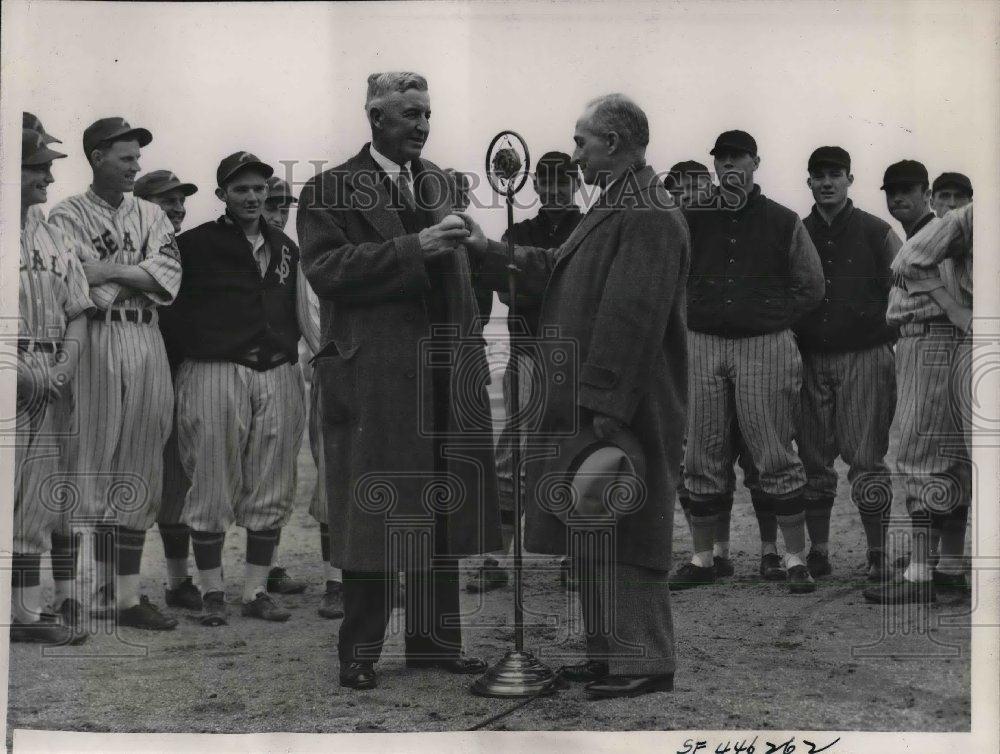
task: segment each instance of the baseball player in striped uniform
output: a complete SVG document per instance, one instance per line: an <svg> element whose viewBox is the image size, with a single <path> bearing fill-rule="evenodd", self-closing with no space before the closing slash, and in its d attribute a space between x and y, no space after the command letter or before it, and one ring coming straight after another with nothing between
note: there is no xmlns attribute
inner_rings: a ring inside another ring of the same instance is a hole
<svg viewBox="0 0 1000 754"><path fill-rule="evenodd" d="M185 279L167 320L172 340L180 344L182 360L176 379L178 446L182 463L191 480L182 518L189 528L203 599L202 624L212 626L228 623L221 564L225 533L233 522L247 530L246 562L241 614L270 621L286 621L291 614L267 592L267 581L281 528L288 521L294 500L297 456L305 423L304 386L297 356L303 306L297 294L298 249L292 241L260 218L273 168L245 150L224 158L217 169L217 197L227 206L224 215L184 233L178 238Z"/></svg>
<svg viewBox="0 0 1000 754"><path fill-rule="evenodd" d="M830 575L829 542L830 520L838 483L833 463L838 454L848 466L852 500L859 509L867 542L868 579L880 581L892 573L885 557L885 540L892 499L892 482L884 459L888 449L889 431L895 409L896 385L893 346L896 331L884 321L891 281L890 266L902 242L886 222L855 207L847 194L853 181L850 153L836 145L816 148L809 158L807 183L816 202L803 223L820 255L825 281L824 301L794 326L803 363L802 412L796 443L808 478L805 494L806 521L811 547L806 561L812 576Z"/></svg>
<svg viewBox="0 0 1000 754"><path fill-rule="evenodd" d="M190 483L182 467L177 448L175 421L163 452L163 487L157 525L163 544L168 576L168 585L165 591L166 606L194 610L202 610L201 594L193 583L189 573L190 531L180 518ZM165 212L176 234L180 233L186 213L185 203L187 198L197 192L197 185L180 181L175 174L167 170L155 170L141 176L135 182L133 196L155 203ZM178 366L176 353L161 326L161 336L163 334L172 380Z"/></svg>
<svg viewBox="0 0 1000 754"><path fill-rule="evenodd" d="M86 192L66 199L54 207L49 218L78 243L93 302L98 309L88 322L89 347L81 356L76 394L79 431L70 444L70 459L84 512L101 520L94 548L100 572L97 615L116 610L119 624L153 630L170 630L178 623L139 592L140 566L146 532L155 521L162 491L163 449L170 432L173 400L167 357L157 323L157 308L171 303L179 287L181 272L173 227L164 212L156 205L130 195L139 166L140 149L152 140L149 130L131 127L123 118L101 118L84 131L83 149L93 171L93 182Z"/></svg>
<svg viewBox="0 0 1000 754"><path fill-rule="evenodd" d="M761 498L756 471L736 424L734 422L732 443L737 450L737 458L743 472L744 486L749 490L761 533L761 548L762 554L761 575L767 580L784 580L785 574L777 554L777 521L772 511ZM697 207L713 200L715 189L708 168L700 162L689 160L673 164L664 182L673 199L683 208ZM735 569L729 556L731 519L733 499L731 494L724 498L720 498L716 507L715 541L713 547L713 561L717 579L734 575ZM678 492L678 499L690 531L693 535L688 492L684 486L682 462ZM673 590L685 588L688 584L675 581L672 585ZM735 487L735 480L727 486Z"/></svg>
<svg viewBox="0 0 1000 754"><path fill-rule="evenodd" d="M314 382L316 375L308 361L319 351L319 303L300 266L298 270L297 295L305 298L307 313L300 322L305 349L306 360L301 367L305 381L310 385L307 427L310 450L317 470L317 478L310 500L309 512L320 525L320 544L325 573L325 588L318 610L320 616L329 619L343 618L343 612L340 606L342 598L342 573L329 562L330 549L323 468L322 437L319 404L320 393ZM268 196L264 203L263 218L272 228L284 232L291 206L297 202L288 183L276 175L267 179ZM305 583L290 578L284 568L274 566L269 573L268 591L287 594L303 592L306 587Z"/></svg>
<svg viewBox="0 0 1000 754"><path fill-rule="evenodd" d="M69 239L57 228L29 213L30 207L46 202L48 185L52 183L52 161L67 156L49 148L41 133L25 128L22 132L21 203L21 239L17 368L16 427L12 575L12 595L10 636L11 642L81 643L87 635L76 630L80 611L71 592L72 581L58 578L61 565L53 551L53 572L56 579L56 611L64 620L43 613L41 606L40 560L58 531L68 534L68 511L60 515L52 485L63 466L60 454L60 435L67 431L71 385L86 338L87 314L92 308L85 275Z"/></svg>
<svg viewBox="0 0 1000 754"><path fill-rule="evenodd" d="M935 179L931 188L931 205L938 218L943 217L946 212L966 205L972 202L973 196L973 188L970 180L966 175L955 172L944 172Z"/></svg>
<svg viewBox="0 0 1000 754"><path fill-rule="evenodd" d="M764 196L753 179L760 160L754 138L742 130L721 133L711 151L720 183L715 208L686 212L692 243L692 261L688 287L689 368L689 406L684 481L689 493L694 545L693 559L676 572L676 584L698 585L716 581L713 553L717 506L731 495L736 449L732 442L734 421L744 439L756 469L762 497L772 506L785 541L788 584L792 593L812 592L816 586L806 564L803 495L806 482L805 469L791 445L799 412L802 365L791 326L822 300L823 280L819 257L800 219L793 212Z"/></svg>
<svg viewBox="0 0 1000 754"><path fill-rule="evenodd" d="M897 581L864 590L865 600L874 603L934 602L936 591L966 591L963 560L965 533L972 496L972 468L970 454L972 286L973 207L971 203L929 221L905 243L891 266L894 276L886 318L889 323L899 327L896 362L899 391L897 409L901 437L896 466L903 479L907 509L911 519L911 560ZM931 528L940 532L940 556L932 564L929 537ZM887 197L910 190L885 180ZM925 182L912 188L927 193Z"/></svg>
<svg viewBox="0 0 1000 754"><path fill-rule="evenodd" d="M72 593L76 579L81 533L69 531L68 517L63 517L63 525L52 533L52 545L50 555L55 586L55 604L59 607L60 615L68 625L80 626L82 618L82 605ZM47 133L41 121L33 113L23 112L23 128L32 130L40 134L44 145L61 144L60 140ZM38 222L46 219L41 203L29 205L27 217L29 221Z"/></svg>

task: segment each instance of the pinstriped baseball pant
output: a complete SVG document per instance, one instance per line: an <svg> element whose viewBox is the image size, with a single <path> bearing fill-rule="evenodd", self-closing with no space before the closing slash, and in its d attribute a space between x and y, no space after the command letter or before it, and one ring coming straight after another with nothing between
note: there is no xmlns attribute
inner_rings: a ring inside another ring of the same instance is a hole
<svg viewBox="0 0 1000 754"><path fill-rule="evenodd" d="M13 534L13 552L26 555L39 555L49 550L51 532L59 528L60 517L56 491L53 485L57 482L62 466L57 434L59 430L58 413L65 408L43 397L17 402L16 427Z"/></svg>
<svg viewBox="0 0 1000 754"><path fill-rule="evenodd" d="M793 499L801 493L806 483L804 468L792 445L800 410L802 361L791 330L743 338L728 338L688 330L689 368L688 372L689 402L685 467L685 484L693 501L703 501L731 494L734 486L733 466L737 455L733 427L736 421L758 473L758 485L763 493L778 500Z"/></svg>
<svg viewBox="0 0 1000 754"><path fill-rule="evenodd" d="M294 500L297 471L297 458L305 422L303 375L297 363L287 363L262 372L230 361L200 361L186 360L177 373L178 445L182 464L191 481L182 519L194 532L225 532L233 522L250 530L266 530L282 527L290 516Z"/></svg>
<svg viewBox="0 0 1000 754"><path fill-rule="evenodd" d="M862 508L891 501L891 483L889 470L884 461L888 449L889 432L896 406L895 360L891 344L887 343L867 349L833 352L803 351L802 411L797 440L799 453L807 475L806 498L810 500L831 499L836 496L837 482L834 461L839 454L849 467L848 478L852 485L852 501Z"/></svg>
<svg viewBox="0 0 1000 754"><path fill-rule="evenodd" d="M970 455L972 356L970 339L962 336L950 325L917 326L905 325L896 347L896 366L899 389L896 411L901 437L896 466L902 476L908 513L921 512L942 515L953 512L956 507L972 505L972 471Z"/></svg>
<svg viewBox="0 0 1000 754"><path fill-rule="evenodd" d="M145 324L99 320L88 323L88 345L81 354L74 386L77 432L72 433L67 443L68 461L80 491L80 513L101 516L106 523L137 530L148 530L155 521L160 505L163 480L163 449L170 432L174 401L167 358L161 335L155 321Z"/></svg>

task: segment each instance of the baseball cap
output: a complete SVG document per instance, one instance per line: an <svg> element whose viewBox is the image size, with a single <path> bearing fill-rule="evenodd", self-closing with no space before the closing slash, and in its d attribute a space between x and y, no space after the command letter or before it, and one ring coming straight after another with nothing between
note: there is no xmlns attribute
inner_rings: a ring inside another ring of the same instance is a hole
<svg viewBox="0 0 1000 754"><path fill-rule="evenodd" d="M747 132L740 130L732 130L721 133L718 137L713 148L709 154L714 156L718 152L724 149L730 149L748 153L753 156L757 156L757 144L753 137Z"/></svg>
<svg viewBox="0 0 1000 754"><path fill-rule="evenodd" d="M41 134L45 144L56 143L63 143L59 140L46 132L40 120L33 114L25 111L23 114L23 128L32 130Z"/></svg>
<svg viewBox="0 0 1000 754"><path fill-rule="evenodd" d="M898 185L929 184L929 177L925 166L921 162L906 159L895 163L887 168L884 174L881 190L885 190L891 186Z"/></svg>
<svg viewBox="0 0 1000 754"><path fill-rule="evenodd" d="M22 155L21 162L22 166L35 166L45 164L55 159L67 157L67 155L57 152L49 148L45 142L44 137L40 132L29 128L22 128Z"/></svg>
<svg viewBox="0 0 1000 754"><path fill-rule="evenodd" d="M221 188L229 180L233 178L237 173L250 168L256 168L261 170L266 178L270 178L273 174L273 168L248 151L238 151L224 158L220 163L217 170L217 183Z"/></svg>
<svg viewBox="0 0 1000 754"><path fill-rule="evenodd" d="M296 203L297 201L293 194L290 186L288 182L278 177L272 175L267 181L268 193L267 200L284 200L290 203Z"/></svg>
<svg viewBox="0 0 1000 754"><path fill-rule="evenodd" d="M851 159L849 153L839 146L821 146L814 150L808 159L807 170L812 172L824 166L840 167L849 172L851 168Z"/></svg>
<svg viewBox="0 0 1000 754"><path fill-rule="evenodd" d="M190 196L198 191L197 186L190 183L183 183L171 172L167 170L158 170L147 173L135 180L133 194L140 198L146 198L178 189L186 196Z"/></svg>
<svg viewBox="0 0 1000 754"><path fill-rule="evenodd" d="M935 179L932 186L932 191L936 192L944 187L951 186L958 188L966 192L970 197L973 196L973 190L971 180L963 174L955 172L944 172Z"/></svg>
<svg viewBox="0 0 1000 754"><path fill-rule="evenodd" d="M111 140L128 140L128 137L133 137L139 143L140 147L144 147L152 141L152 134L145 128L133 128L127 121L120 117L110 117L100 119L92 124L84 131L83 138L84 154L88 155L103 142Z"/></svg>
<svg viewBox="0 0 1000 754"><path fill-rule="evenodd" d="M568 154L557 151L549 151L542 155L535 167L536 176L541 175L549 179L559 180L577 175L576 167Z"/></svg>

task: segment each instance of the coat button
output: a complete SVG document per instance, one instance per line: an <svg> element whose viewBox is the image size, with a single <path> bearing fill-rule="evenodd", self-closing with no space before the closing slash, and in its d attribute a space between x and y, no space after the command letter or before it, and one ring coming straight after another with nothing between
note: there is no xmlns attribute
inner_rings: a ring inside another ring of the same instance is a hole
<svg viewBox="0 0 1000 754"><path fill-rule="evenodd" d="M825 282L827 285L831 285L831 281L830 279L826 279Z"/></svg>
<svg viewBox="0 0 1000 754"><path fill-rule="evenodd" d="M730 284L732 284L734 283L734 279L729 279L726 281Z"/></svg>
<svg viewBox="0 0 1000 754"><path fill-rule="evenodd" d="M736 240L735 238L731 238L730 241L731 244L736 244Z"/></svg>
<svg viewBox="0 0 1000 754"><path fill-rule="evenodd" d="M727 299L726 302L727 305L731 305L733 303L732 300L733 299Z"/></svg>
<svg viewBox="0 0 1000 754"><path fill-rule="evenodd" d="M735 263L735 259L734 258L730 258L729 261L730 264L734 264Z"/></svg>
<svg viewBox="0 0 1000 754"><path fill-rule="evenodd" d="M405 372L405 377L408 379L413 379L415 376L415 372L411 370Z"/></svg>

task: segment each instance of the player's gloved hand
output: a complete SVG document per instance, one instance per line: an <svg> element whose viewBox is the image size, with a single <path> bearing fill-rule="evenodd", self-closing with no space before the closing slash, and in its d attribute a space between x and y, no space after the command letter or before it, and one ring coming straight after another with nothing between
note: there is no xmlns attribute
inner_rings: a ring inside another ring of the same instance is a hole
<svg viewBox="0 0 1000 754"><path fill-rule="evenodd" d="M462 219L469 232L468 236L464 241L466 248L474 252L480 253L486 250L488 240L485 235L482 229L468 214L463 212L455 214Z"/></svg>
<svg viewBox="0 0 1000 754"><path fill-rule="evenodd" d="M593 424L594 432L598 439L603 440L607 440L623 429L625 425L617 419L606 414L595 413L593 420Z"/></svg>
<svg viewBox="0 0 1000 754"><path fill-rule="evenodd" d="M456 245L468 237L469 232L464 221L456 215L448 215L438 224L420 231L419 236L419 242L427 260L449 254L455 249Z"/></svg>

